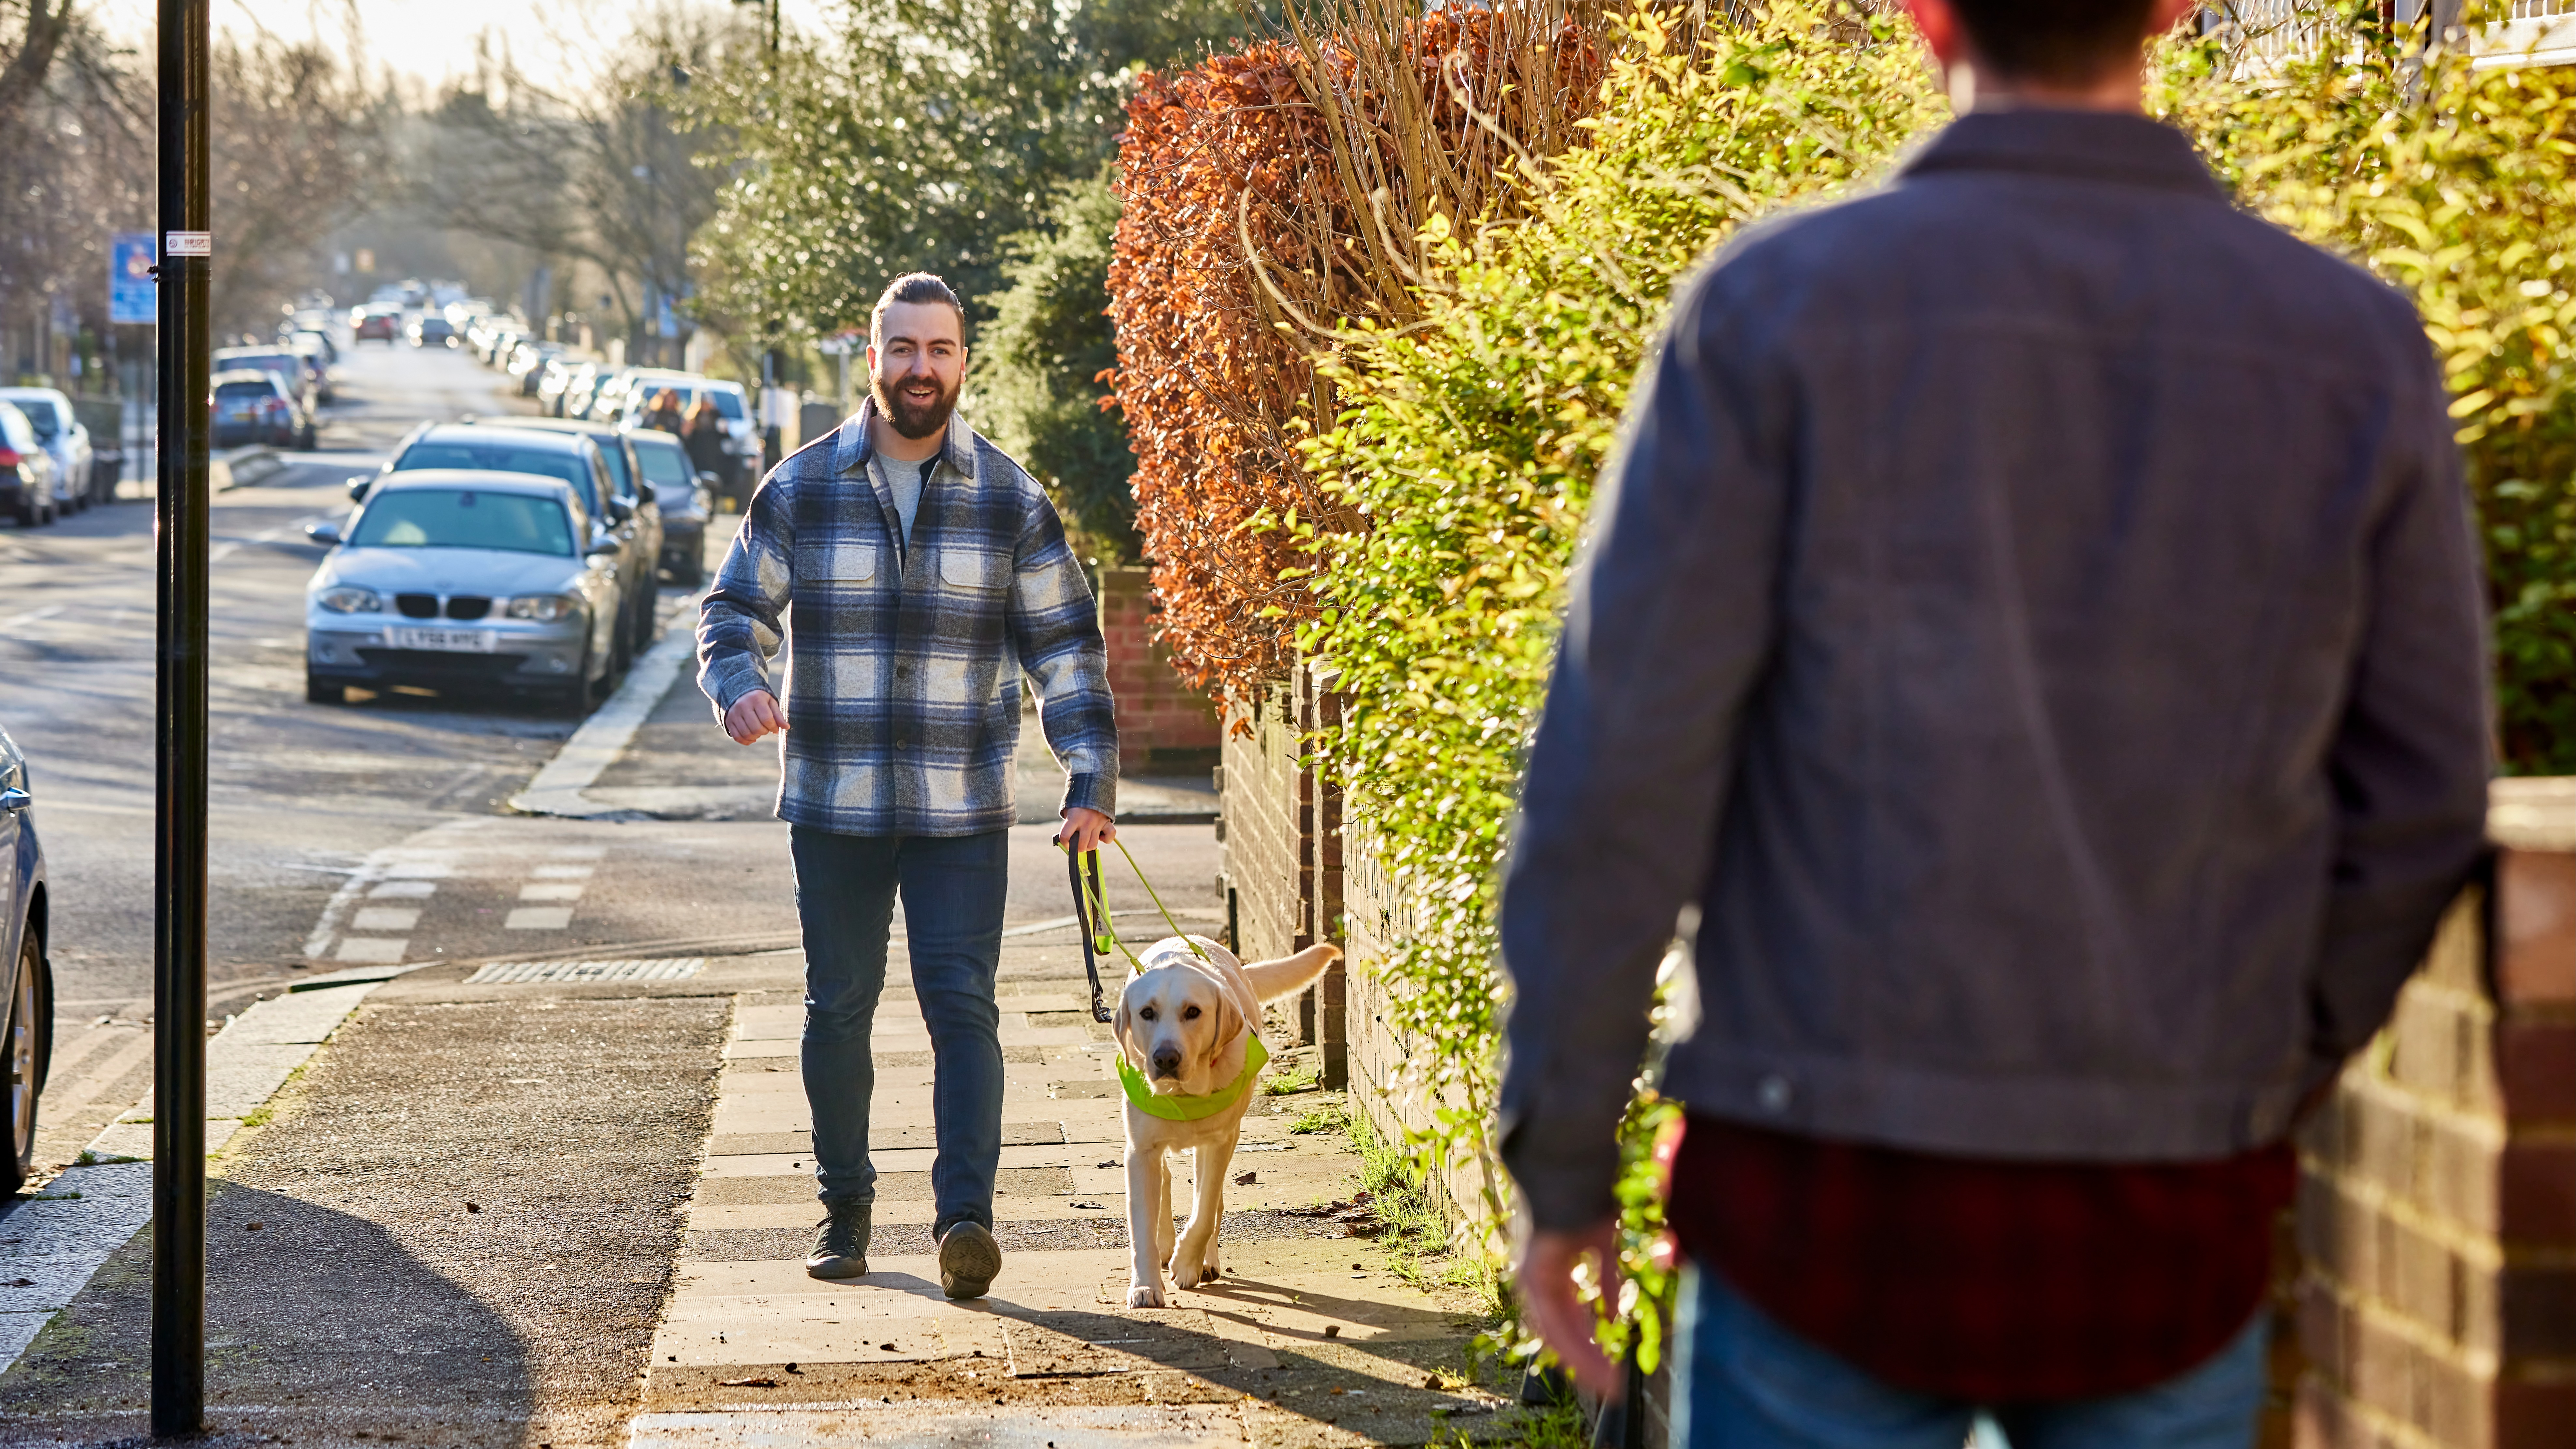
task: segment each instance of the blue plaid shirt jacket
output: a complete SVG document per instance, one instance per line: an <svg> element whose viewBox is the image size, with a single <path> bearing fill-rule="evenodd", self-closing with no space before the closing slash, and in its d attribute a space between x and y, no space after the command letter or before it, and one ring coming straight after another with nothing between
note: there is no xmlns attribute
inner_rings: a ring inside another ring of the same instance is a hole
<svg viewBox="0 0 2576 1449"><path fill-rule="evenodd" d="M1046 739L1070 777L1063 804L1114 814L1117 738L1096 603L1051 502L1019 464L954 417L904 546L894 501L868 469L873 401L830 435L787 458L762 481L704 603L697 641L701 685L720 717L747 693L766 688L782 700L791 726L782 738L779 816L793 824L843 834L960 836L1010 827L1023 669L1037 685ZM785 690L773 686L767 670L789 632L794 642Z"/></svg>

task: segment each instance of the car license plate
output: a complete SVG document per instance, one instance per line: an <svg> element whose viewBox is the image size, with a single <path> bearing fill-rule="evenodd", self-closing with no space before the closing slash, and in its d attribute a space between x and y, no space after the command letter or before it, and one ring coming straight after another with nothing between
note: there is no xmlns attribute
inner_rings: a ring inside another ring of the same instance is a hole
<svg viewBox="0 0 2576 1449"><path fill-rule="evenodd" d="M446 652L495 653L495 634L488 630L425 628L392 628L387 630L388 642L395 648Z"/></svg>

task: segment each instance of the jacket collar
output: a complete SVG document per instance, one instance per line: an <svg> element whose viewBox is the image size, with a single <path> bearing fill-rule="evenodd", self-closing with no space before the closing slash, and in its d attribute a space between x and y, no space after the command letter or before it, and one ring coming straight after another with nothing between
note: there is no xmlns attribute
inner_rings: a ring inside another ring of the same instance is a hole
<svg viewBox="0 0 2576 1449"><path fill-rule="evenodd" d="M860 407L835 430L832 454L832 471L835 476L852 476L862 473L873 451L872 423L876 412L873 397L862 400ZM962 477L975 477L976 435L958 414L951 412L939 457L947 466Z"/></svg>
<svg viewBox="0 0 2576 1449"><path fill-rule="evenodd" d="M1968 113L1938 132L1899 173L1906 178L1945 172L1980 171L2049 175L2129 184L2167 190L2224 203L2229 199L2180 130L2140 115L2061 109L2034 108Z"/></svg>

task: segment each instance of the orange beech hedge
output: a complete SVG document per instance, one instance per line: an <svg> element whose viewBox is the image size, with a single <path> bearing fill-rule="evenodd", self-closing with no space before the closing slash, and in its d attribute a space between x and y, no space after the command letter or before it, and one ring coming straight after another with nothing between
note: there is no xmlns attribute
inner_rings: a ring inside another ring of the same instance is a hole
<svg viewBox="0 0 2576 1449"><path fill-rule="evenodd" d="M1137 523L1160 606L1158 629L1182 671L1241 722L1265 685L1290 671L1295 625L1314 614L1306 524L1348 529L1357 521L1315 486L1293 445L1305 419L1330 416L1333 402L1309 360L1334 329L1363 321L1399 326L1419 315L1412 285L1426 273L1419 229L1434 214L1454 220L1514 212L1512 182L1524 160L1565 150L1597 100L1604 67L1598 15L1549 0L1420 16L1384 0L1347 0L1328 32L1291 21L1291 35L1141 83L1120 142L1121 215L1108 280L1119 348L1113 383L1136 456Z"/></svg>

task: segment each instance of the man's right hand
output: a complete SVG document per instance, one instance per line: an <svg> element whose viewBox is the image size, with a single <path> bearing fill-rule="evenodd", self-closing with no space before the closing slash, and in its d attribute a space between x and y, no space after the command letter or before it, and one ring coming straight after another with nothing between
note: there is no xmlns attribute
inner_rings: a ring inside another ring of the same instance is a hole
<svg viewBox="0 0 2576 1449"><path fill-rule="evenodd" d="M785 733L789 727L786 714L773 694L766 690L754 690L740 698L724 715L722 724L729 736L738 744L750 745L774 733Z"/></svg>

